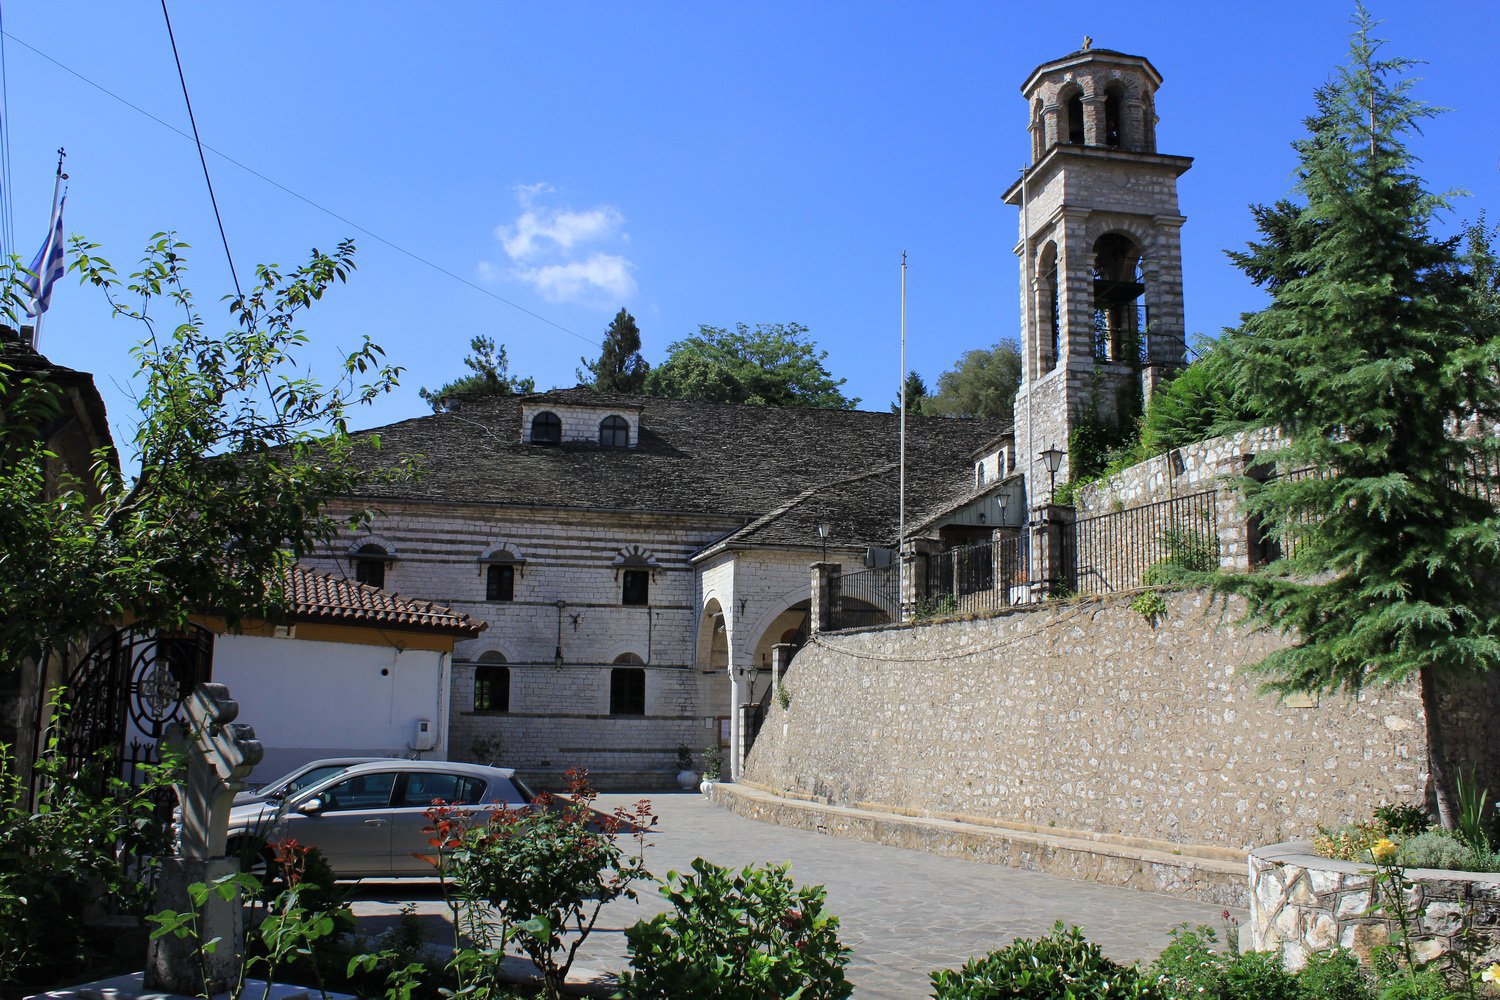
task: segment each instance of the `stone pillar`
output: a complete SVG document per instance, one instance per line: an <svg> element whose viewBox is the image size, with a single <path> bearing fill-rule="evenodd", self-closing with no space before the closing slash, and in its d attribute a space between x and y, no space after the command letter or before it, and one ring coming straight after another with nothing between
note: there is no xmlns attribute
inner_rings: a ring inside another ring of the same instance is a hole
<svg viewBox="0 0 1500 1000"><path fill-rule="evenodd" d="M1102 93L1083 97L1082 102L1084 115L1085 145L1104 146L1106 134L1106 98Z"/></svg>
<svg viewBox="0 0 1500 1000"><path fill-rule="evenodd" d="M1215 466L1215 507L1219 552L1219 569L1231 572L1246 572L1250 571L1250 525L1238 491L1233 484L1245 474L1248 463L1245 455L1235 455L1224 459Z"/></svg>
<svg viewBox="0 0 1500 1000"><path fill-rule="evenodd" d="M783 677L796 651L797 647L789 643L778 643L771 646L771 660L772 664L771 677L771 686L773 695L778 691Z"/></svg>
<svg viewBox="0 0 1500 1000"><path fill-rule="evenodd" d="M833 562L816 562L811 565L811 592L809 626L810 632L815 634L830 629L841 570L840 564Z"/></svg>
<svg viewBox="0 0 1500 1000"><path fill-rule="evenodd" d="M241 948L243 944L243 902L237 893L227 900L212 892L197 915L199 928L211 928L220 939L214 953L202 955L200 966L198 941L192 936L180 938L170 934L152 938L149 943L144 982L148 989L190 996L200 996L204 990L206 977L214 994L230 989L239 973ZM212 885L217 880L239 872L238 860L229 858L202 860L177 857L161 858L157 889L158 909L188 913L195 907L188 893L188 886L200 882Z"/></svg>
<svg viewBox="0 0 1500 1000"><path fill-rule="evenodd" d="M1070 532L1077 514L1073 507L1054 504L1043 504L1033 507L1031 523L1032 537L1030 558L1032 567L1031 598L1033 602L1052 596L1070 582L1073 566L1068 565L1066 558L1065 533Z"/></svg>

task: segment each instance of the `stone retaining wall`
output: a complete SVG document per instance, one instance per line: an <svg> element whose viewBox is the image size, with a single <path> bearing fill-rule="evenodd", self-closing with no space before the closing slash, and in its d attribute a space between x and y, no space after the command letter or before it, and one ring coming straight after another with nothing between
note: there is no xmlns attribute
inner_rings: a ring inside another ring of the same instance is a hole
<svg viewBox="0 0 1500 1000"><path fill-rule="evenodd" d="M1371 912L1378 900L1370 866L1317 857L1307 843L1297 842L1256 849L1249 857L1251 888L1250 946L1258 950L1279 950L1290 969L1302 968L1311 953L1343 947L1367 961L1374 947L1396 939L1395 917ZM1411 941L1416 959L1427 963L1461 948L1461 938L1467 926L1478 940L1477 958L1483 965L1500 959L1500 875L1409 868L1404 875L1414 884L1407 894L1412 918Z"/></svg>
<svg viewBox="0 0 1500 1000"><path fill-rule="evenodd" d="M1154 626L1130 607L1131 595L1048 603L989 616L821 635L797 654L786 677L790 707L773 706L747 763L745 778L776 790L812 795L838 806L872 802L895 811L972 816L1049 828L1153 839L1189 849L1204 845L1238 850L1310 836L1317 827L1366 817L1381 802L1417 802L1426 792L1426 749L1421 706L1415 686L1283 703L1259 691L1263 678L1244 669L1278 647L1280 638L1239 625L1240 609L1197 592L1166 594L1167 612ZM1485 689L1450 698L1444 706L1450 748L1460 762L1477 761L1480 781L1496 787L1487 722L1497 704L1495 678Z"/></svg>

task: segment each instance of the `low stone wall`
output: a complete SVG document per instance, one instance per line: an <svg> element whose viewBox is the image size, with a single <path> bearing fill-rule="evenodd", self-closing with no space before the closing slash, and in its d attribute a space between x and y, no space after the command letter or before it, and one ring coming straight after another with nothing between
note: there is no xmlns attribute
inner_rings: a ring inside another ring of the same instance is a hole
<svg viewBox="0 0 1500 1000"><path fill-rule="evenodd" d="M1164 595L1168 611L1154 626L1130 607L1132 595L1058 602L988 616L819 635L794 658L786 678L790 707L773 706L746 765L745 778L780 792L919 815L960 815L1066 831L1145 838L1190 850L1203 845L1237 850L1311 836L1317 827L1367 817L1380 802L1416 802L1426 795L1426 749L1420 701L1414 685L1345 696L1281 700L1259 692L1263 678L1245 670L1283 642L1276 636L1238 624L1241 608L1195 592ZM1494 717L1496 678L1484 689L1451 697L1444 710L1450 748L1460 763L1478 763L1480 781L1496 788L1487 719Z"/></svg>
<svg viewBox="0 0 1500 1000"><path fill-rule="evenodd" d="M1304 841L1256 849L1248 859L1251 887L1250 946L1258 950L1279 950L1290 969L1302 968L1310 954L1342 947L1366 961L1374 947L1396 939L1397 925L1393 917L1370 912L1378 901L1370 867L1318 857ZM1500 959L1500 875L1409 868L1404 875L1414 884L1407 896L1411 909L1411 943L1418 961L1433 961L1460 948L1467 927L1478 942L1478 958L1484 965Z"/></svg>
<svg viewBox="0 0 1500 1000"><path fill-rule="evenodd" d="M944 857L958 858L1189 898L1226 907L1244 908L1248 897L1243 855L1231 862L1224 855L1206 856L1125 838L1098 838L1072 831L1028 829L1018 824L1003 824L974 817L901 815L877 808L845 807L776 795L767 789L743 782L738 784L714 783L708 794L715 804L752 819L829 835L917 850Z"/></svg>

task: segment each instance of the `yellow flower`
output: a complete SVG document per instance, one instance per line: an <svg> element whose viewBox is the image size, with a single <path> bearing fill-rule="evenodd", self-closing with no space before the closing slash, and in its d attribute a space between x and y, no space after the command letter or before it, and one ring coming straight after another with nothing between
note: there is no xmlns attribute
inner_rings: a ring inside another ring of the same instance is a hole
<svg viewBox="0 0 1500 1000"><path fill-rule="evenodd" d="M1387 838L1382 837L1373 844L1370 849L1372 855L1376 861L1382 863L1387 861L1394 856L1397 850L1397 845Z"/></svg>
<svg viewBox="0 0 1500 1000"><path fill-rule="evenodd" d="M1481 977L1482 981L1489 984L1500 984L1500 963L1492 963L1483 973Z"/></svg>

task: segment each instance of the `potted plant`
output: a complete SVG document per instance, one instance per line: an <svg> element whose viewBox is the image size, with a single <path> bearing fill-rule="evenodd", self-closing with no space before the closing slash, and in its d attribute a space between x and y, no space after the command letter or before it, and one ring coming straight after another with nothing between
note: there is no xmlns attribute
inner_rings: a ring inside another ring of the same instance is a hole
<svg viewBox="0 0 1500 1000"><path fill-rule="evenodd" d="M723 762L722 750L716 745L709 745L703 752L704 767L703 780L699 786L700 792L707 793L719 779Z"/></svg>
<svg viewBox="0 0 1500 1000"><path fill-rule="evenodd" d="M679 771L677 778L678 783L683 790L690 791L698 784L698 776L693 767L693 761L691 752L685 744L679 744L676 749L676 758Z"/></svg>

